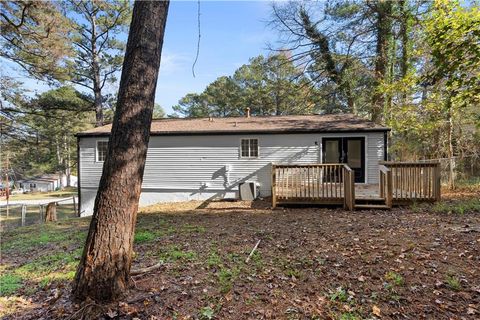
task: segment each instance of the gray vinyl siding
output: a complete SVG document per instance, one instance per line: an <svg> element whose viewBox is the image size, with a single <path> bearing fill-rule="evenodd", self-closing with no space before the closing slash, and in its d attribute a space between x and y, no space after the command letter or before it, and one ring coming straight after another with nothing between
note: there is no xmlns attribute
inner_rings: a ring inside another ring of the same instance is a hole
<svg viewBox="0 0 480 320"><path fill-rule="evenodd" d="M360 134L269 134L190 136L151 136L149 145L142 188L142 193L168 192L185 193L188 200L198 193L218 193L220 197L226 196L227 192L237 192L239 182L248 181L255 181L259 183L261 196L269 196L271 185L271 163L278 164L308 164L321 162L321 145L322 137L344 136L349 137L365 136L366 148L366 183L378 183L378 161L383 159L383 132L371 132ZM88 201L91 205L101 175L103 162L96 162L96 140L105 140L105 137L81 137L79 141L80 157L80 178L82 205ZM240 158L240 142L241 138L259 138L259 158ZM230 167L229 171L225 170Z"/></svg>

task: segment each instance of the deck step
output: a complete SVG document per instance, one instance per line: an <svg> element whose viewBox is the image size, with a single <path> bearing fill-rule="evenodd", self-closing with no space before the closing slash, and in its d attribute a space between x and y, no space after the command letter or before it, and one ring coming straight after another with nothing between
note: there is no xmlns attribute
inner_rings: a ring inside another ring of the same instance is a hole
<svg viewBox="0 0 480 320"><path fill-rule="evenodd" d="M384 204L381 205L377 204L355 204L355 209L390 209L390 207Z"/></svg>

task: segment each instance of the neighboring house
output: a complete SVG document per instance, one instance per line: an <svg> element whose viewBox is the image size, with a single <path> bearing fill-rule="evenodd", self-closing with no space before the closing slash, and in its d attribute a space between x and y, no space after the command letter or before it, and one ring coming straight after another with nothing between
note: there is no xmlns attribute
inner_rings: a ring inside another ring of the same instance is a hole
<svg viewBox="0 0 480 320"><path fill-rule="evenodd" d="M17 183L19 188L26 192L45 192L54 191L61 187L61 177L58 175L48 174L50 175L45 175L39 176L26 179L18 180Z"/></svg>
<svg viewBox="0 0 480 320"><path fill-rule="evenodd" d="M43 175L34 177L20 180L17 181L17 187L21 189L25 192L45 192L54 191L60 188L68 186L77 187L78 181L78 177L71 175L69 181L68 180L66 175L50 174L45 174Z"/></svg>
<svg viewBox="0 0 480 320"><path fill-rule="evenodd" d="M387 150L387 133L390 129L375 124L350 114L316 115L249 117L173 119L155 120L152 124L140 201L141 206L164 202L226 198L237 198L239 183L253 180L258 183L261 197L271 196L271 164L347 163L355 172L355 181L359 183L378 183L378 162L386 160ZM94 202L106 154L111 125L106 125L77 134L79 151L78 160L80 209L81 215L89 215L93 213Z"/></svg>
<svg viewBox="0 0 480 320"><path fill-rule="evenodd" d="M61 181L61 185L65 187L77 187L78 183L78 180L77 176L71 175L70 176L68 180L67 175L62 175Z"/></svg>

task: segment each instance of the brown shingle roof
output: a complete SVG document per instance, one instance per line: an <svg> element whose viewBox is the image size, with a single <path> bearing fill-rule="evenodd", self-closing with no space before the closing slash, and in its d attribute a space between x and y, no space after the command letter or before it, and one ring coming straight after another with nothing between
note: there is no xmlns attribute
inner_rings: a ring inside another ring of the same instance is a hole
<svg viewBox="0 0 480 320"><path fill-rule="evenodd" d="M322 132L387 131L391 129L379 125L351 114L332 114L330 115L303 115L281 116L253 116L249 118L245 117L210 118L172 118L153 120L151 127L151 135L181 135L204 134L228 134L251 133L286 133L309 132ZM78 133L78 136L87 136L108 135L111 130L111 124Z"/></svg>

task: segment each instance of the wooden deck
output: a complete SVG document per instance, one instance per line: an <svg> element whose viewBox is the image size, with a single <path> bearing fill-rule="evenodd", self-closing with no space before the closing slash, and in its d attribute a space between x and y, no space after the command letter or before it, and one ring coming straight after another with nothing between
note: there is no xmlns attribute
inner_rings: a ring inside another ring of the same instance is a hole
<svg viewBox="0 0 480 320"><path fill-rule="evenodd" d="M362 199L366 200L373 199L380 199L379 192L380 192L379 185L377 184L365 184L355 183L355 198L358 199Z"/></svg>
<svg viewBox="0 0 480 320"><path fill-rule="evenodd" d="M272 165L272 207L283 204L321 204L342 205L347 209L352 210L356 208L390 208L394 205L410 203L414 201L435 201L440 199L440 179L439 164L435 162L411 163L385 162L379 165L379 184L366 184L354 183L354 175L352 169L345 164L281 165Z"/></svg>

